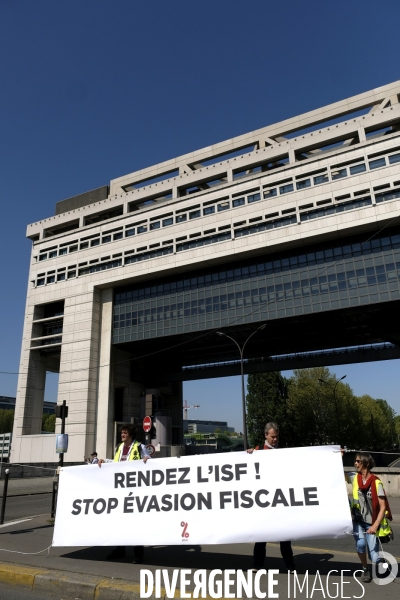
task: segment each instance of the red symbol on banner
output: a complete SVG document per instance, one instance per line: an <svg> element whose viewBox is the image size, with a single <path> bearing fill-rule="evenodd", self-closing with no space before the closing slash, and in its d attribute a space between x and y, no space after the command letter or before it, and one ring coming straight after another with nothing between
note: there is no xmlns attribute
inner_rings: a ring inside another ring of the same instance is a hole
<svg viewBox="0 0 400 600"><path fill-rule="evenodd" d="M143 421L143 428L146 433L149 432L152 426L152 421L150 416L145 416L144 420Z"/></svg>
<svg viewBox="0 0 400 600"><path fill-rule="evenodd" d="M181 522L181 527L183 527L182 536L182 538L189 538L189 533L187 533L188 522Z"/></svg>

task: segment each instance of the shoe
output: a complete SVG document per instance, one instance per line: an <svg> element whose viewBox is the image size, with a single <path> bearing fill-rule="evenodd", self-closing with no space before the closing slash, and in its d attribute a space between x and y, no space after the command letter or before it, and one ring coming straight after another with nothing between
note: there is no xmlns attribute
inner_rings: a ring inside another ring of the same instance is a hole
<svg viewBox="0 0 400 600"><path fill-rule="evenodd" d="M371 581L371 574L368 568L363 568L363 573L361 577L361 581L364 583L370 583Z"/></svg>
<svg viewBox="0 0 400 600"><path fill-rule="evenodd" d="M125 557L125 547L121 546L118 546L107 555L106 559L108 560L112 560L121 558Z"/></svg>

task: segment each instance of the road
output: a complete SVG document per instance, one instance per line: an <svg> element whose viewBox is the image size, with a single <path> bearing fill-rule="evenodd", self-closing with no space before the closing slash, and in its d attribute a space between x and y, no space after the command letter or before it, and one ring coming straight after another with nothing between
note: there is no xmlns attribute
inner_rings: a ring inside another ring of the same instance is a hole
<svg viewBox="0 0 400 600"><path fill-rule="evenodd" d="M5 522L16 520L21 518L44 514L48 514L50 519L51 505L52 498L50 493L42 494L10 497L7 501L5 516ZM299 548L309 548L318 549L335 552L348 552L353 554L355 550L354 540L352 536L335 540L329 540L325 539L319 540L302 540L293 542L293 545ZM396 557L400 557L400 524L394 524L392 527L394 531L394 540L389 543L384 545L383 549Z"/></svg>
<svg viewBox="0 0 400 600"><path fill-rule="evenodd" d="M21 496L14 496L7 498L5 513L5 523L26 517L44 514L48 513L50 519L52 497L52 493L44 493L46 494L41 494Z"/></svg>

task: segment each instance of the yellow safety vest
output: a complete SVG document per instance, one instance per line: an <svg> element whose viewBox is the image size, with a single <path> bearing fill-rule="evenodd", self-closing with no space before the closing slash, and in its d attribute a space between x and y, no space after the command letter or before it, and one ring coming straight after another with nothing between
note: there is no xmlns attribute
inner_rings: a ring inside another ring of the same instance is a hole
<svg viewBox="0 0 400 600"><path fill-rule="evenodd" d="M385 514L380 524L376 535L380 537L384 537L390 535L392 531L386 516L388 514L385 510ZM352 507L356 508L360 511L359 496L359 492L358 479L356 474L353 479L353 491L352 489L353 496ZM380 483L383 483L378 479L376 479L375 482L377 490L378 492L378 487Z"/></svg>
<svg viewBox="0 0 400 600"><path fill-rule="evenodd" d="M141 456L140 455L140 443L136 441L131 445L127 458L127 460L140 460ZM125 443L121 443L118 448L113 460L115 462L119 462L121 458L122 454L122 450Z"/></svg>

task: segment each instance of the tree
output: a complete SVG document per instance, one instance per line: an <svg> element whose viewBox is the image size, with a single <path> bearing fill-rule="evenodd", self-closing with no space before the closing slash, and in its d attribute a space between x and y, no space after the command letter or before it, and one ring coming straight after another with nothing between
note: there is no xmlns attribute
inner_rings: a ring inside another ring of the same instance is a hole
<svg viewBox="0 0 400 600"><path fill-rule="evenodd" d="M268 421L274 421L279 425L281 441L282 445L291 445L293 441L293 435L288 412L287 397L287 379L282 376L280 372L267 372L269 373L252 374L248 375L246 404L247 406L247 423L249 435L252 441L253 446L259 445L263 445L265 437L264 432L264 427Z"/></svg>
<svg viewBox="0 0 400 600"><path fill-rule="evenodd" d="M42 431L53 432L55 432L55 424L56 418L55 414L44 414L42 417Z"/></svg>
<svg viewBox="0 0 400 600"><path fill-rule="evenodd" d="M13 428L14 416L14 410L8 409L0 409L0 434L12 432Z"/></svg>

